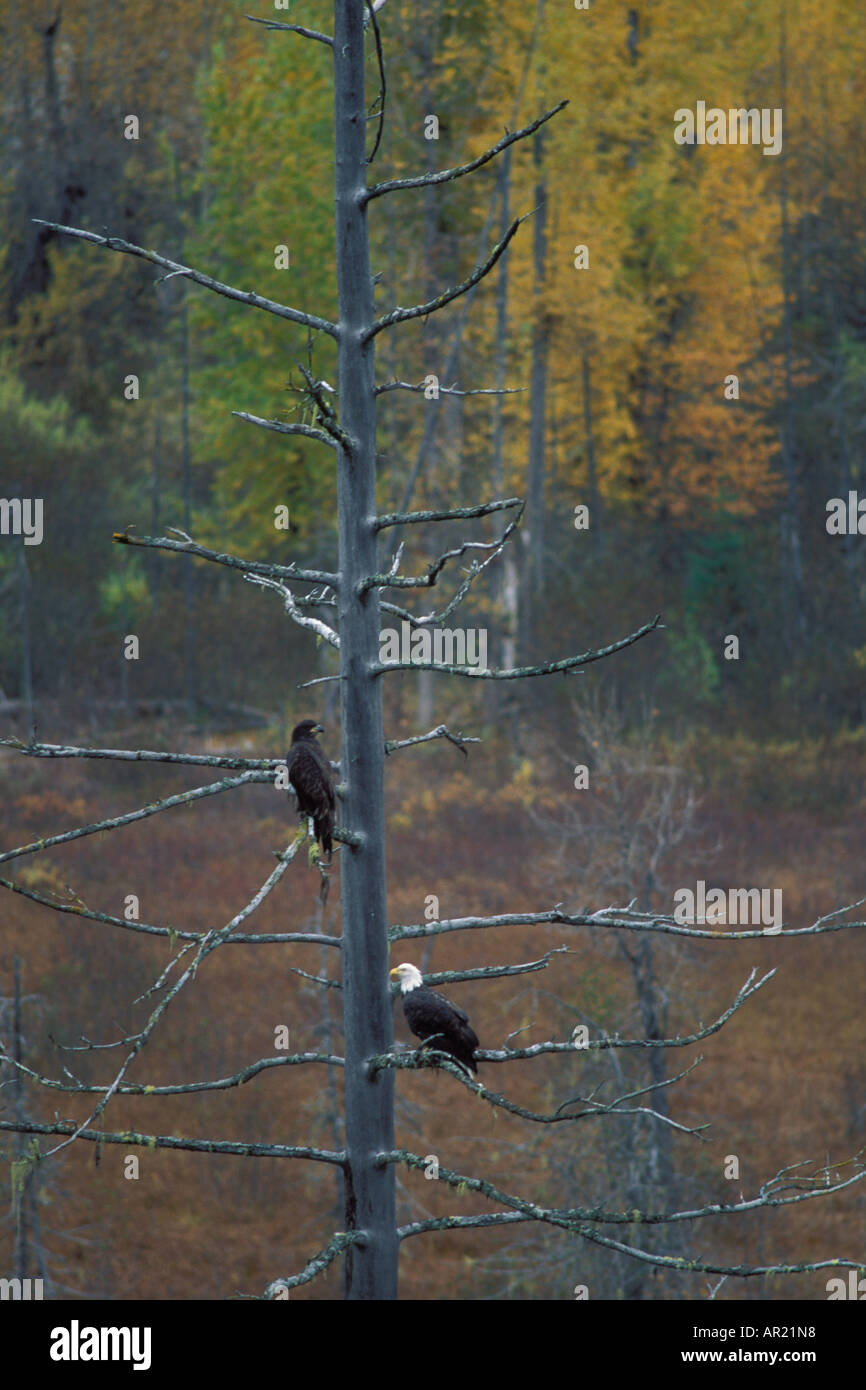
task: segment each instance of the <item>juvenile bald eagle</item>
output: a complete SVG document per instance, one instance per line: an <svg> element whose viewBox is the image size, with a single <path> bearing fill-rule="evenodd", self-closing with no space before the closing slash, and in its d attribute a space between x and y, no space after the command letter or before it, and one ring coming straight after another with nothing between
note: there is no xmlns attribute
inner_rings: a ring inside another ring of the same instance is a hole
<svg viewBox="0 0 866 1390"><path fill-rule="evenodd" d="M312 719L306 719L295 727L292 734L291 746L286 759L289 780L297 796L299 814L313 818L315 837L326 854L331 855L334 824L335 797L330 765L315 736L325 730Z"/></svg>
<svg viewBox="0 0 866 1390"><path fill-rule="evenodd" d="M479 1041L464 1012L441 994L424 985L420 971L413 964L403 963L392 969L389 974L400 982L404 1015L412 1033L434 1049L447 1053L463 1066L477 1073L477 1065L474 1054L479 1045Z"/></svg>

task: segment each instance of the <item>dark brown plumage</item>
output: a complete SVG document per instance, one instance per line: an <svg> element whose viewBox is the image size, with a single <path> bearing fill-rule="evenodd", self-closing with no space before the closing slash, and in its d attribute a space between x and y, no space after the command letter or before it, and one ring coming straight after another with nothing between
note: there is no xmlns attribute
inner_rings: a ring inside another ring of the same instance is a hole
<svg viewBox="0 0 866 1390"><path fill-rule="evenodd" d="M316 738L317 733L324 732L323 727L311 719L306 719L293 729L291 745L287 758L288 777L297 797L299 814L313 818L315 837L326 854L331 855L334 824L335 797L330 764Z"/></svg>
<svg viewBox="0 0 866 1390"><path fill-rule="evenodd" d="M467 1014L443 995L423 984L423 978L418 968L409 963L404 963L390 970L390 977L396 978L400 985L405 1018L413 1034L422 1040L422 1046L430 1045L434 1049L448 1054L464 1067L476 1073L478 1069L475 1053L479 1046L479 1040L469 1022Z"/></svg>

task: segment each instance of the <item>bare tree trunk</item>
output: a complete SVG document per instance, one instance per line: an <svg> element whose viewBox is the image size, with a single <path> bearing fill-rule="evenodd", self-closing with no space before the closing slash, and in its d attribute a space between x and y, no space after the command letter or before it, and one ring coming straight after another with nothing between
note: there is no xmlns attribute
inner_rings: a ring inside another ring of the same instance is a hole
<svg viewBox="0 0 866 1390"><path fill-rule="evenodd" d="M437 222L437 189L429 184L423 191L424 264L426 272L424 297L429 300L437 293L436 266ZM436 19L429 6L419 18L419 54L423 77L422 104L425 113L436 109L432 79L433 73L433 49L431 31L435 29ZM416 716L420 727L425 728L433 724L435 705L435 677L433 672L421 668L416 675L417 699ZM429 445L429 463L434 467L442 458L440 438L445 428L447 398L436 404L428 402L428 419L435 426L428 439L425 430L425 442ZM441 350L444 345L438 319L434 318L425 325L424 350L430 354L430 362L424 366L424 374L433 369L437 375L442 369ZM436 169L436 142L424 140L426 170L431 175ZM440 383L447 386L459 362L460 340L458 336L453 346L448 363L449 376ZM432 562L435 558L433 536L426 538L427 558Z"/></svg>
<svg viewBox="0 0 866 1390"><path fill-rule="evenodd" d="M35 740L35 710L33 692L32 665L32 646L30 616L30 601L31 581L26 555L23 531L18 540L18 553L17 558L19 601L19 625L21 649L20 684L20 693L21 703L25 718L28 738ZM21 495L22 489L19 484L9 488L10 495Z"/></svg>
<svg viewBox="0 0 866 1390"><path fill-rule="evenodd" d="M13 1277L23 1280L35 1276L43 1280L43 1293L50 1292L37 1198L41 1170L32 1162L26 1168L16 1200L13 1269ZM13 960L12 1039L14 1060L20 1065L23 1061L23 1035L21 1007L20 965L17 954ZM26 1116L21 1071L16 1067L12 1081L14 1111L17 1122L22 1123ZM19 1134L16 1141L16 1157L20 1163L30 1147L24 1135Z"/></svg>
<svg viewBox="0 0 866 1390"><path fill-rule="evenodd" d="M29 611L30 577L22 538L18 551L19 587L19 604L21 639L21 695L25 713L28 736L35 739L35 716L32 675L32 655Z"/></svg>
<svg viewBox="0 0 866 1390"><path fill-rule="evenodd" d="M546 183L543 166L544 150L544 133L540 129L533 138L536 171L535 212L533 223L533 274L534 316L532 342L530 422L527 517L529 536L522 621L524 655L529 655L535 615L544 581L544 529L545 429L548 340L544 301L546 270Z"/></svg>
<svg viewBox="0 0 866 1390"><path fill-rule="evenodd" d="M156 400L151 495L151 533L155 536L160 535L161 507L162 466L162 403L159 395ZM149 584L151 595L152 611L157 614L159 607L159 577L161 568L157 551L148 557Z"/></svg>
<svg viewBox="0 0 866 1390"><path fill-rule="evenodd" d="M338 1150L344 1148L345 1136L342 1113L340 1108L336 1066L329 1064L326 1069L327 1079L327 1106L323 1120L329 1127L333 1147ZM322 986L320 1000L321 1006L320 1041L321 1050L330 1056L336 1052L334 1040L336 1031L331 1006L331 989ZM334 1222L337 1230L341 1225L346 1205L346 1187L344 1173L341 1167L335 1167L336 1190L335 1195ZM323 944L320 950L320 974L323 979L329 978L330 960L328 948ZM316 930L323 935L325 906L320 897L316 905Z"/></svg>
<svg viewBox="0 0 866 1390"><path fill-rule="evenodd" d="M393 1148L394 1073L388 1068L369 1076L367 1058L390 1050L394 1036L389 986L385 865L384 784L384 740L381 689L371 667L378 657L379 603L377 591L357 592L360 580L377 572L375 473L375 406L372 340L363 341L374 316L366 207L358 202L367 174L363 6L356 0L335 0L334 34L337 276L339 297L339 381L341 426L347 438L338 451L340 670L341 674L343 822L361 841L341 854L343 1003L344 1013L346 1113L346 1229L364 1231L364 1241L351 1247L346 1258L346 1296L350 1299L397 1299L397 1246L394 1166L378 1164L376 1156Z"/></svg>
<svg viewBox="0 0 866 1390"><path fill-rule="evenodd" d="M25 1179L25 1193L18 1193L15 1217L14 1256L14 1277L22 1280L27 1277L27 1205L24 1199L32 1175L29 1171ZM21 1015L20 1006L20 974L19 959L16 954L13 963L12 1040L14 1058L19 1067L22 1062ZM16 1068L13 1074L13 1093L16 1118L20 1120L24 1117L22 1073ZM23 1134L16 1137L16 1156L19 1161L28 1144Z"/></svg>
<svg viewBox="0 0 866 1390"><path fill-rule="evenodd" d="M521 577L519 563L520 550L508 546L503 555L501 565L494 568L493 577L502 617L500 664L506 669L517 664L521 615ZM507 362L509 259L503 256L497 268L496 310L497 338L495 387L500 391L506 388ZM498 395L494 400L493 433L493 465L494 495L501 496L505 494L504 439L504 398ZM517 122L537 44L545 0L537 0L535 19L512 112L512 125ZM513 149L504 151L500 182L500 237L504 236L511 221L510 193ZM491 682L486 716L493 720L506 702L501 699L496 682ZM509 692L512 711L516 710L516 692Z"/></svg>
<svg viewBox="0 0 866 1390"><path fill-rule="evenodd" d="M805 635L805 617L801 549L797 497L796 457L794 437L793 403L791 298L791 253L787 156L784 150L780 153L780 221L783 305L784 399L783 425L781 431L781 451L785 490L785 506L783 526L786 571L785 580L788 638L790 642ZM782 5L780 39L780 81L782 106L786 105L787 83L787 43L785 9Z"/></svg>
<svg viewBox="0 0 866 1390"><path fill-rule="evenodd" d="M66 135L59 90L56 63L56 41L61 26L62 11L58 5L57 15L54 21L47 24L42 33L45 102L51 136L50 156L55 207L59 216L67 212L66 199L63 193Z"/></svg>
<svg viewBox="0 0 866 1390"><path fill-rule="evenodd" d="M584 428L587 471L588 496L590 515L590 525L589 538L593 551L601 551L604 547L604 538L600 496L598 485L592 410L591 381L591 370L589 353L585 351L582 357L582 371L584 415Z"/></svg>
<svg viewBox="0 0 866 1390"><path fill-rule="evenodd" d="M516 639L518 615L518 593L516 567L513 551L510 546L504 553L501 565L493 568L502 625L500 663L505 669L516 665ZM503 392L507 385L507 370L509 258L503 256L498 267L496 310L496 362L495 389ZM494 397L493 416L493 496L505 496L504 439L504 395ZM500 236L504 236L511 221L510 188L512 153L510 148L504 154L500 185L501 206L500 215ZM491 681L492 707L498 708L496 683Z"/></svg>
<svg viewBox="0 0 866 1390"><path fill-rule="evenodd" d="M185 290L181 310L181 431L182 477L184 512L184 528L188 536L191 532L192 498L192 479L189 410L190 405L188 308ZM195 717L198 702L197 651L195 620L195 580L192 557L188 555L185 559L184 585L185 627L185 691L190 717Z"/></svg>

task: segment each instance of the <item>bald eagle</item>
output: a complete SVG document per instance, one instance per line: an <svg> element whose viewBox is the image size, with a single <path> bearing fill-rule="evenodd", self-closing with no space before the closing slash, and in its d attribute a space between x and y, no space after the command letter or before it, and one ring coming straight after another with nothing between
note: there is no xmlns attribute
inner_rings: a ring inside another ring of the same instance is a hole
<svg viewBox="0 0 866 1390"><path fill-rule="evenodd" d="M287 760L288 779L296 794L300 814L313 820L315 837L326 854L331 855L334 824L335 797L330 765L315 736L325 730L312 719L305 719L294 728Z"/></svg>
<svg viewBox="0 0 866 1390"><path fill-rule="evenodd" d="M479 1041L464 1012L441 994L424 985L420 971L413 964L403 963L392 969L389 976L397 978L401 989L404 1014L411 1032L425 1044L450 1055L461 1065L477 1073L477 1065L474 1054L479 1045Z"/></svg>

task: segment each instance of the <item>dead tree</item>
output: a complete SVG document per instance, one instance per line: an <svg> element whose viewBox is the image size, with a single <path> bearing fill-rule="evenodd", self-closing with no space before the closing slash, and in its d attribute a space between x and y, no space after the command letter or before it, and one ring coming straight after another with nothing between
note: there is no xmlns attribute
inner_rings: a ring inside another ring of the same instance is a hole
<svg viewBox="0 0 866 1390"><path fill-rule="evenodd" d="M249 560L205 548L183 532L151 538L118 532L114 540L224 565L279 597L289 618L338 650L342 724L340 816L342 936L313 933L254 934L244 927L285 874L306 836L295 836L255 895L223 924L203 933L154 924L132 923L92 909L73 896L62 901L5 878L3 887L59 912L180 942L180 948L148 993L154 1005L142 1030L115 1043L124 1059L108 1083L96 1087L36 1074L7 1053L1 1058L15 1073L56 1090L94 1098L83 1122L1 1120L0 1130L54 1137L41 1162L76 1141L277 1157L338 1167L345 1181L345 1224L299 1273L275 1277L265 1295L276 1298L313 1279L343 1253L346 1257L346 1296L351 1299L395 1299L399 1242L427 1231L544 1222L586 1241L665 1268L741 1276L860 1266L853 1257L766 1267L724 1265L710 1258L682 1259L626 1243L617 1234L643 1222L659 1226L810 1201L842 1190L866 1176L861 1163L834 1179L828 1168L804 1178L795 1166L769 1179L754 1198L687 1211L641 1213L545 1207L473 1175L439 1168L440 1182L483 1195L493 1206L488 1214L431 1219L397 1227L394 1170L424 1170L426 1159L394 1145L393 1102L394 1071L438 1064L490 1105L540 1125L571 1125L598 1115L639 1113L697 1135L645 1103L653 1085L606 1103L571 1093L551 1114L533 1111L466 1077L443 1053L396 1053L392 1046L392 1004L388 982L389 944L460 931L520 924L718 939L718 932L628 907L569 913L559 904L543 911L389 927L387 919L383 795L385 754L430 740L447 739L465 753L468 739L442 726L394 744L383 738L382 681L392 671L421 668L470 680L516 681L575 671L638 644L661 626L659 616L603 647L510 669L469 666L450 661L380 658L381 614L408 624L413 637L446 622L514 535L523 509L519 498L499 498L468 507L377 515L375 488L377 393L405 383L375 383L375 340L391 327L440 312L475 289L504 256L524 217L515 218L475 268L461 281L423 303L375 312L367 221L374 202L465 177L540 129L567 104L562 102L461 166L373 184L368 176L382 137L387 89L378 15L386 0L335 0L333 34L271 20L255 21L331 48L334 72L338 318L334 322L223 283L207 273L107 234L47 223L54 231L146 262L229 299L335 340L339 356L338 392L332 396L309 368L298 363L312 420L289 422L238 415L258 427L316 440L336 454L339 553L335 569L322 571ZM345 1057L315 1053L258 1059L230 1078L166 1087L128 1079L155 1030L208 956L228 943L303 942L341 952ZM113 1095L172 1094L233 1086L275 1065L343 1066L345 1073L345 1148L330 1150L299 1144L255 1144L103 1130L101 1119ZM27 756L104 758L219 768L217 781L116 816L0 853L1 864L255 782L272 783L281 760L77 747L3 740ZM510 517L498 538L452 544L417 575L401 573L402 546L381 561L378 538L394 528L472 520L502 513ZM682 1047L716 1033L770 978L757 979L753 971L731 1004L713 1023L686 1036L656 1039L588 1038L585 1048ZM418 615L384 595L433 588L452 562L468 557L468 568L442 609ZM573 1061L584 1047L569 1038L481 1051L479 1060L500 1066L551 1053ZM440 976L436 979L486 979L544 970L554 952L537 960ZM780 932L786 938L866 925L842 920L842 909L807 928ZM378 91L370 108L365 75L367 50L378 62ZM762 931L728 932L730 941L763 936Z"/></svg>

